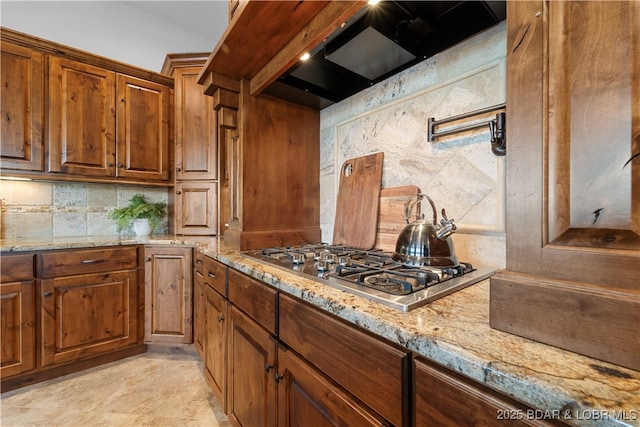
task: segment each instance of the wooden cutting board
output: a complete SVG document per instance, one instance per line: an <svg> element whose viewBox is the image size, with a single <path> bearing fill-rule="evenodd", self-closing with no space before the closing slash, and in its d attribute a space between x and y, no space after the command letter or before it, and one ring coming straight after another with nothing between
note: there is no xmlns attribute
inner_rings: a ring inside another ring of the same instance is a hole
<svg viewBox="0 0 640 427"><path fill-rule="evenodd" d="M407 186L384 188L380 191L379 209L375 245L376 248L391 252L395 251L396 242L399 235L406 225L403 215L405 203L420 192L420 188L412 184ZM419 203L415 208L419 208Z"/></svg>
<svg viewBox="0 0 640 427"><path fill-rule="evenodd" d="M344 162L340 171L340 179L336 204L336 215L334 224L333 243L345 245L362 249L372 249L375 243L383 162L384 153L379 152L373 154L348 160Z"/></svg>

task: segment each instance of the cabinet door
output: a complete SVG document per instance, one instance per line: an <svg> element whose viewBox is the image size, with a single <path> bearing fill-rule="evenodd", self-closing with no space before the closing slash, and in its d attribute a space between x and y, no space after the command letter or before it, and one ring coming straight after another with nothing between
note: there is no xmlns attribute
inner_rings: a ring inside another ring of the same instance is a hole
<svg viewBox="0 0 640 427"><path fill-rule="evenodd" d="M117 75L117 176L130 179L165 181L169 179L169 131L170 109L169 88L163 85L124 75Z"/></svg>
<svg viewBox="0 0 640 427"><path fill-rule="evenodd" d="M217 161L217 115L213 108L213 98L204 94L202 85L198 84L197 80L201 67L177 68L174 75L175 85L175 156L176 180L218 180Z"/></svg>
<svg viewBox="0 0 640 427"><path fill-rule="evenodd" d="M0 376L4 378L35 368L35 281L0 283L1 331L1 359ZM8 268L3 258L3 269ZM31 256L31 268L33 271L33 260Z"/></svg>
<svg viewBox="0 0 640 427"><path fill-rule="evenodd" d="M50 56L48 109L49 119L49 171L90 176L115 176L115 73L96 67L63 58Z"/></svg>
<svg viewBox="0 0 640 427"><path fill-rule="evenodd" d="M290 350L279 346L278 353L278 364L277 371L279 379L278 386L278 425L287 427L308 426L320 427L325 426L385 426L389 424L377 417L369 410L334 383L312 367Z"/></svg>
<svg viewBox="0 0 640 427"><path fill-rule="evenodd" d="M43 366L73 361L126 347L137 343L137 301L138 287L136 271L117 272L83 275L41 280L40 304L42 308L41 317L41 349Z"/></svg>
<svg viewBox="0 0 640 427"><path fill-rule="evenodd" d="M554 1L548 2L514 2L510 10L509 39L516 47L508 59L509 71L507 85L510 122L507 138L513 144L508 155L508 208L507 269L561 279L605 284L612 287L637 289L640 277L637 266L640 253L640 69L640 3L632 1ZM531 28L525 35L524 28Z"/></svg>
<svg viewBox="0 0 640 427"><path fill-rule="evenodd" d="M206 333L206 306L204 278L201 272L194 269L193 275L194 279L194 307L193 338L194 346L198 352L202 360L204 360L204 353Z"/></svg>
<svg viewBox="0 0 640 427"><path fill-rule="evenodd" d="M0 168L33 171L43 171L43 137L44 115L43 111L44 95L44 84L43 55L30 49L2 41L1 46L0 73L2 84L0 98L2 120L1 123Z"/></svg>
<svg viewBox="0 0 640 427"><path fill-rule="evenodd" d="M507 170L507 268L491 278L491 326L565 349L639 370L640 341L637 326L640 319L640 102L640 1L515 1L508 4L507 104L509 111Z"/></svg>
<svg viewBox="0 0 640 427"><path fill-rule="evenodd" d="M156 343L192 343L192 248L188 247L146 246L145 251L145 341Z"/></svg>
<svg viewBox="0 0 640 427"><path fill-rule="evenodd" d="M217 193L218 184L214 182L185 181L176 183L175 188L176 193L175 206L175 229L177 234L194 235L218 235L218 191Z"/></svg>
<svg viewBox="0 0 640 427"><path fill-rule="evenodd" d="M205 303L205 313L206 318L205 323L206 331L204 357L204 374L207 381L226 413L227 368L227 303L225 298L209 286L204 285Z"/></svg>
<svg viewBox="0 0 640 427"><path fill-rule="evenodd" d="M411 360L407 350L384 341L358 328L311 305L281 292L279 299L279 336L280 340L338 384L393 425L404 425L408 423L409 415L409 384L408 380Z"/></svg>
<svg viewBox="0 0 640 427"><path fill-rule="evenodd" d="M527 411L531 409L459 375L427 361L415 360L415 426L444 427L485 426L501 425L518 426L533 425L537 426L552 425L542 421L518 419L526 416Z"/></svg>
<svg viewBox="0 0 640 427"><path fill-rule="evenodd" d="M228 416L235 425L248 427L275 426L276 420L276 385L274 368L276 363L276 344L268 332L233 306L230 306L228 356L228 386L227 401Z"/></svg>

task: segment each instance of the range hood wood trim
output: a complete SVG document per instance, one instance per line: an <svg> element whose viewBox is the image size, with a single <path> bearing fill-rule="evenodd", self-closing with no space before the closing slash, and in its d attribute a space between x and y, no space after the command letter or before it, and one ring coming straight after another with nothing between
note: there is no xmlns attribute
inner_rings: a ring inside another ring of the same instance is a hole
<svg viewBox="0 0 640 427"><path fill-rule="evenodd" d="M199 81L199 85L200 84L204 86L203 92L205 95L214 96L215 92L220 88L234 92L239 93L240 91L240 80L236 79L214 72L209 72L205 77L203 81Z"/></svg>
<svg viewBox="0 0 640 427"><path fill-rule="evenodd" d="M368 3L365 1L332 1L306 25L302 28L300 32L288 43L250 80L250 93L253 97L259 94L297 62L302 54L314 48L352 16Z"/></svg>
<svg viewBox="0 0 640 427"><path fill-rule="evenodd" d="M268 1L250 0L241 3L224 33L209 57L198 77L198 83L203 84L211 72L239 80L244 79L249 80L259 71L320 12L332 2L326 1L307 1L303 2L281 1Z"/></svg>

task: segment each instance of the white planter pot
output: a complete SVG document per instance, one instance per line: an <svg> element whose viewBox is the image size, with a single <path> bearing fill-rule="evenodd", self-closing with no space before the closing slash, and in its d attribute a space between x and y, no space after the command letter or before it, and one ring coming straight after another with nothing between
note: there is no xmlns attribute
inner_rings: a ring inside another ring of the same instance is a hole
<svg viewBox="0 0 640 427"><path fill-rule="evenodd" d="M147 236L151 234L151 228L149 222L149 220L145 218L141 219L137 219L133 221L133 228L137 236Z"/></svg>

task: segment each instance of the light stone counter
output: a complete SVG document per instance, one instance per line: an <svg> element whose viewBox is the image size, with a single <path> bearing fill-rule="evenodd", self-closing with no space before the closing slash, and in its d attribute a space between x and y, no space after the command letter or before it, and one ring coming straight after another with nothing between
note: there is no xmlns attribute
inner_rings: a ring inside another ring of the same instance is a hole
<svg viewBox="0 0 640 427"><path fill-rule="evenodd" d="M545 415L556 417L571 416L565 422L579 426L640 426L640 372L624 368L492 329L489 325L489 279L407 313L344 292L251 259L225 247L224 242L217 238L164 236L145 239L104 237L50 239L42 241L1 241L2 252L132 244L184 244L197 246L201 251L219 261L340 317L389 340L540 410L530 415L538 418Z"/></svg>

